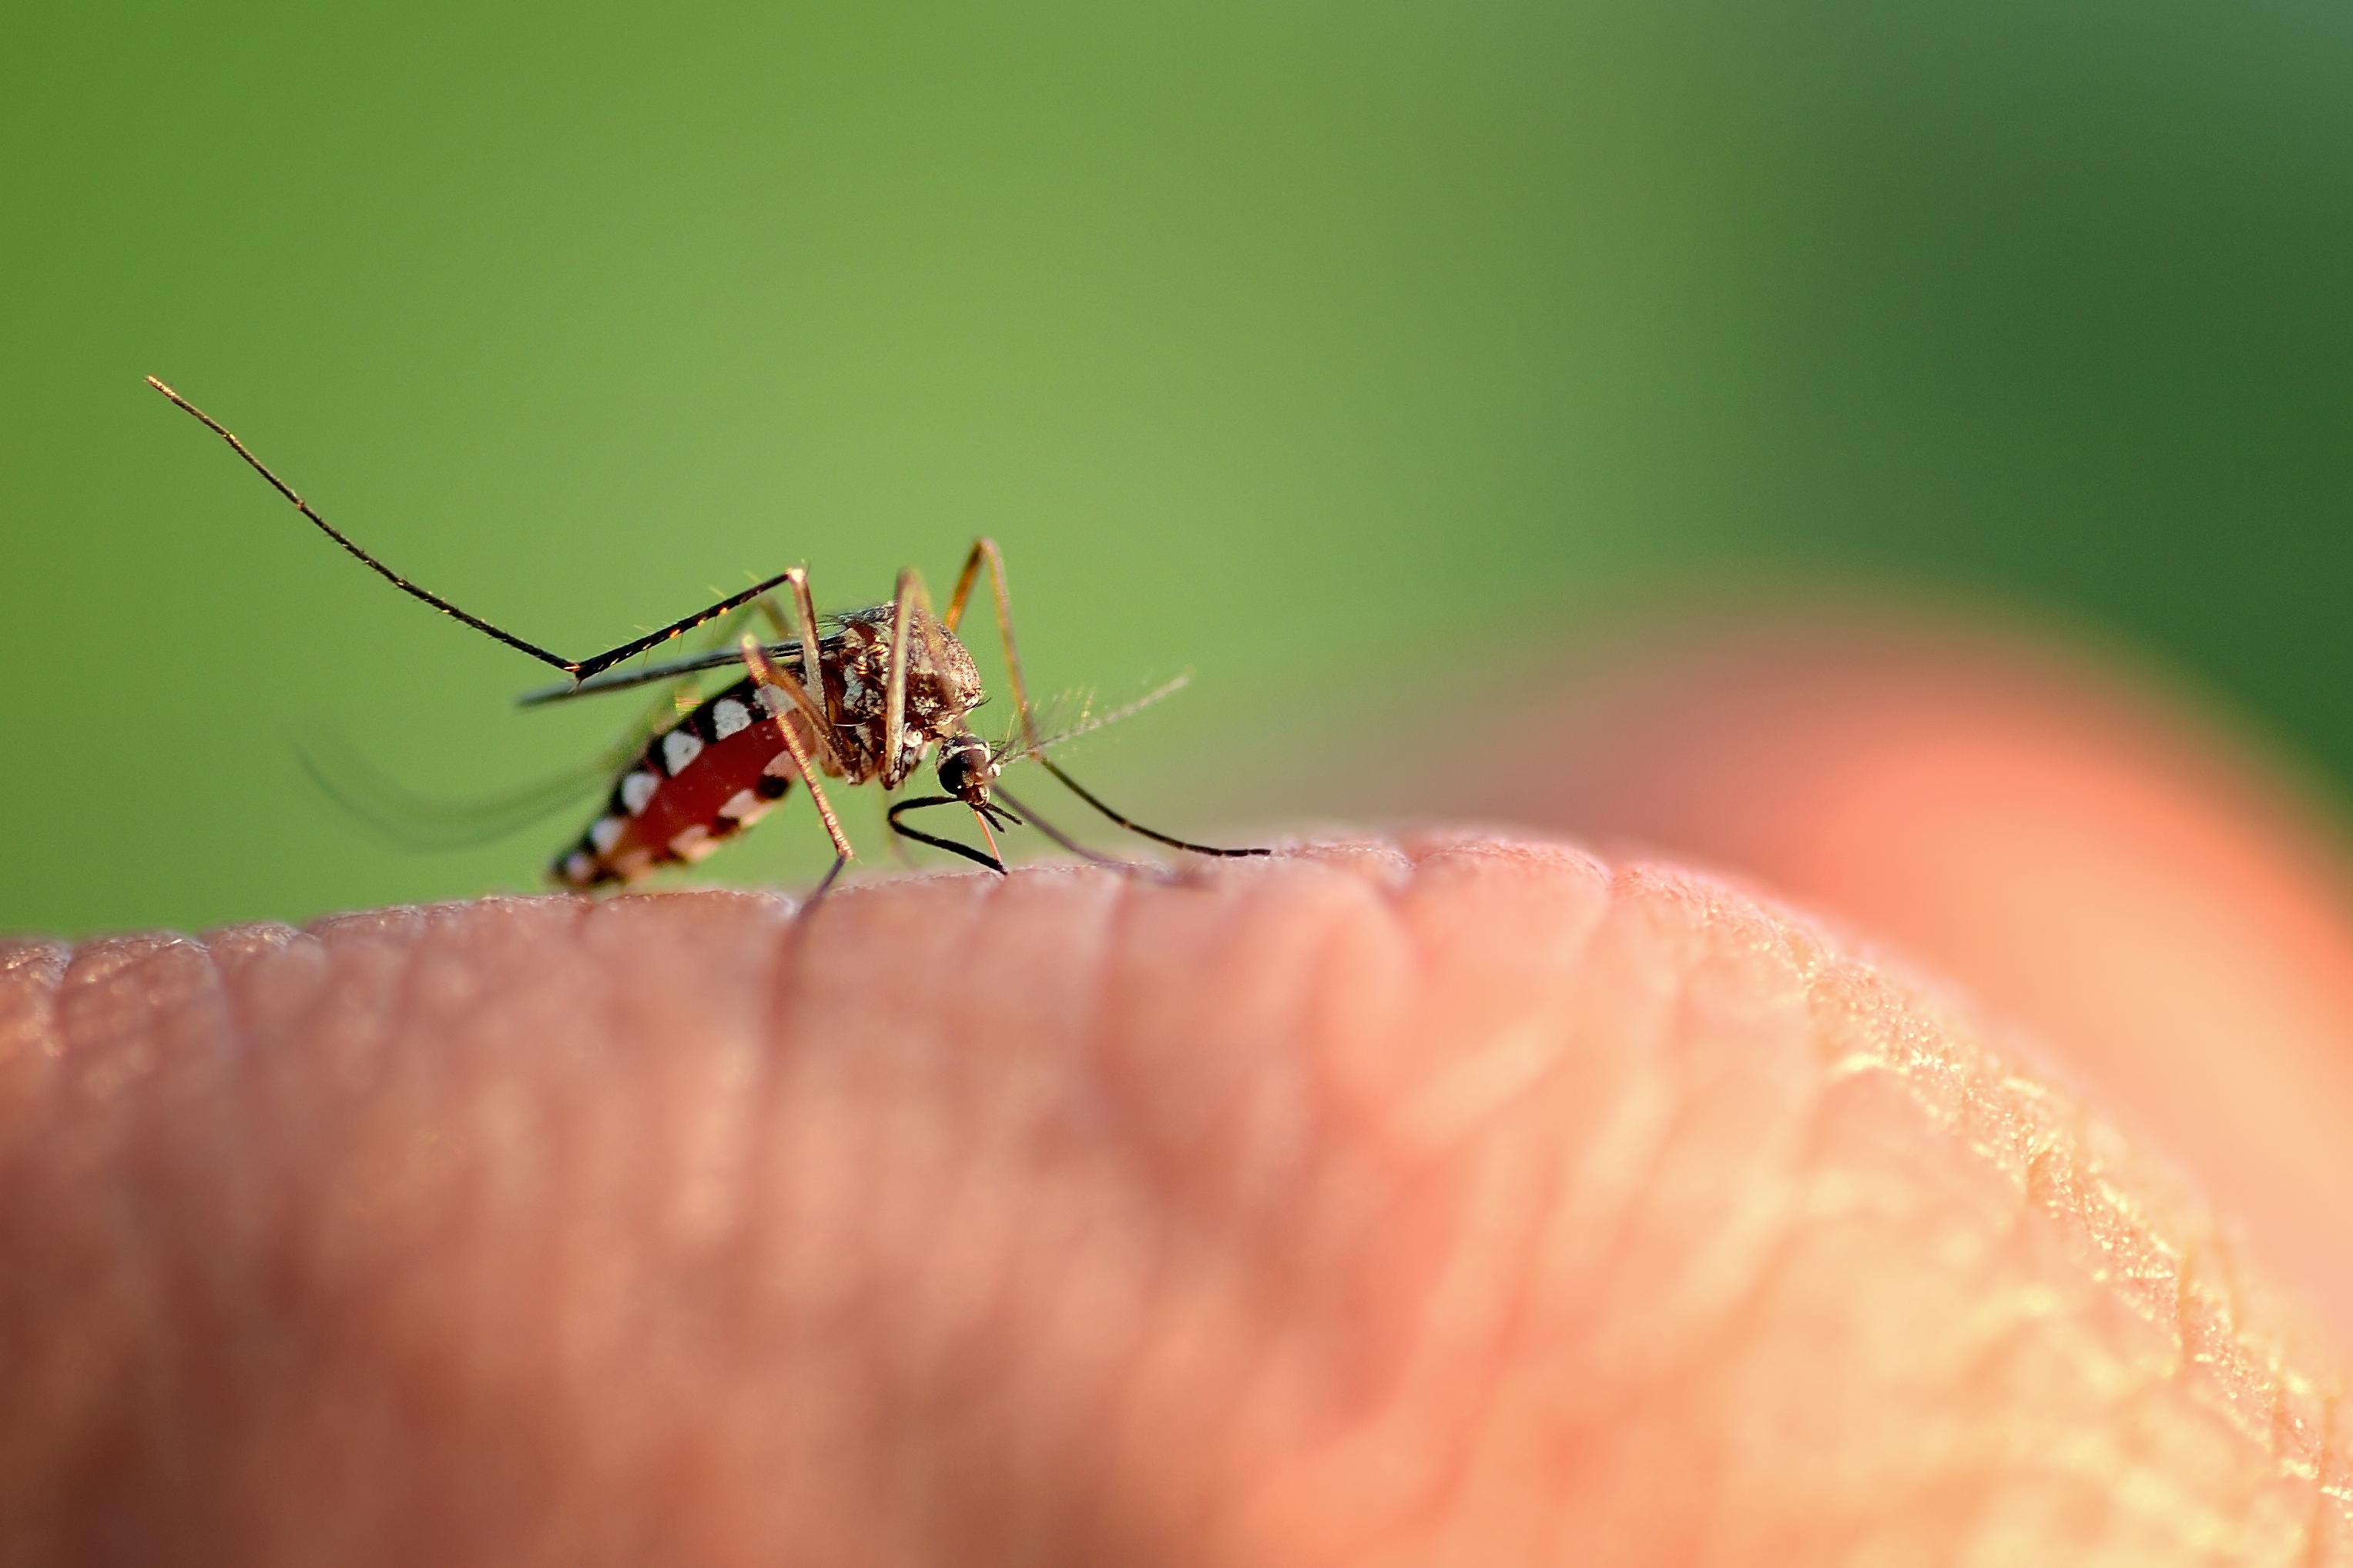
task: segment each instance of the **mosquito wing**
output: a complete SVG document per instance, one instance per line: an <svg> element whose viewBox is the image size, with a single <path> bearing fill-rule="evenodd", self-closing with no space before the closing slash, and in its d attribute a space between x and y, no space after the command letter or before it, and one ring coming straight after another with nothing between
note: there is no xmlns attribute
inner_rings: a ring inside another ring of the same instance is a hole
<svg viewBox="0 0 2353 1568"><path fill-rule="evenodd" d="M643 742L633 737L560 773L515 788L474 797L443 797L417 791L393 778L362 756L345 737L329 729L322 739L296 748L297 760L315 784L339 807L385 840L412 850L444 851L466 848L504 838L604 787Z"/></svg>

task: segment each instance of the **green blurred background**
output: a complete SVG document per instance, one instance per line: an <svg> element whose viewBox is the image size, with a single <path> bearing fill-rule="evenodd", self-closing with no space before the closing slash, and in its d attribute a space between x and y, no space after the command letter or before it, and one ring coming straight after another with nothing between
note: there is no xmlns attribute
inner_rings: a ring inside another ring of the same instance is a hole
<svg viewBox="0 0 2353 1568"><path fill-rule="evenodd" d="M2353 468L2353 10L2324 5L1999 3L1970 5L1102 5L739 7L35 9L12 18L5 51L6 342L0 701L13 746L0 929L190 925L530 885L578 814L455 857L408 854L355 829L299 771L294 742L336 731L407 784L470 795L541 776L596 748L621 711L513 714L505 700L544 672L403 600L322 542L215 441L140 384L153 371L223 418L335 520L417 579L558 650L583 654L796 561L836 607L881 598L903 561L944 580L976 531L1004 541L1036 676L1118 690L1189 666L1195 689L1100 748L1101 784L1191 827L1194 784L1274 745L1303 704L1333 736L1429 733L1402 712L1423 614L1440 616L1463 675L1694 583L1867 581L1980 594L2119 634L2232 702L2331 782L2353 777L2353 643L2344 613ZM797 879L823 861L804 811L704 868L723 879ZM1316 814L1313 773L1265 818Z"/></svg>

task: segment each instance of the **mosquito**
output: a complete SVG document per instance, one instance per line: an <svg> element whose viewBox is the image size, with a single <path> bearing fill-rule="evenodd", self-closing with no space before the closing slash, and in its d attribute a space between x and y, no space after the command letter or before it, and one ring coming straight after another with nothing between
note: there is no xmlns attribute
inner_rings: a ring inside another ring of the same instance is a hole
<svg viewBox="0 0 2353 1568"><path fill-rule="evenodd" d="M153 375L148 384L220 438L334 543L396 588L460 623L564 674L563 682L522 694L520 704L534 706L652 684L669 686L663 700L613 753L617 776L605 807L549 868L557 885L578 890L633 883L667 866L697 862L758 820L801 781L836 854L810 900L821 898L855 855L819 778L897 791L932 754L938 793L894 801L885 816L893 834L1007 873L994 830L1027 825L1082 858L1102 860L1007 793L997 776L1009 763L1032 759L1092 808L1125 831L1189 854L1224 858L1270 855L1268 848L1207 846L1157 831L1124 816L1071 777L1046 750L1070 736L1042 735L1021 674L1001 551L985 536L969 548L944 614L936 615L920 573L902 569L891 601L819 620L804 568L790 568L664 626L583 659L564 658L406 579L329 522L226 427ZM968 717L985 698L982 679L956 630L986 569L1015 709L1014 734L995 746L969 728ZM961 805L977 822L987 851L908 825L909 813ZM616 668L671 640L704 629L713 647L625 670ZM688 700L698 674L739 666L743 677L698 700ZM744 627L754 616L765 624L767 639ZM1078 728L1097 728L1142 703Z"/></svg>

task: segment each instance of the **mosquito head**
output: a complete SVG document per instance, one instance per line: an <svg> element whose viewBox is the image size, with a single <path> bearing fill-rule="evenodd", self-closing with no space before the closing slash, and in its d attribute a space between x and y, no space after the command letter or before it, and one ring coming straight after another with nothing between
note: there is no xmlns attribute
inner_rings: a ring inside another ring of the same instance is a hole
<svg viewBox="0 0 2353 1568"><path fill-rule="evenodd" d="M990 802L989 787L1000 770L988 744L980 736L964 731L941 743L936 763L936 776L943 792L979 810Z"/></svg>

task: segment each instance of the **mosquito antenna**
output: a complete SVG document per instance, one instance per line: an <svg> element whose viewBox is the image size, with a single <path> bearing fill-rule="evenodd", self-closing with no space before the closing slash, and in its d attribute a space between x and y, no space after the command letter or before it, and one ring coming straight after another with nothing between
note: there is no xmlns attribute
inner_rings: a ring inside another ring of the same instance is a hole
<svg viewBox="0 0 2353 1568"><path fill-rule="evenodd" d="M1048 748L1061 745L1122 721L1178 692L1189 683L1190 673L1181 673L1128 702L1101 714L1092 711L1092 699L1082 701L1075 718L1031 739L1025 729L1033 733L1038 710L1032 707L1028 726L1017 714L1012 731L1002 744L992 749L992 755L1002 766L1043 753Z"/></svg>

